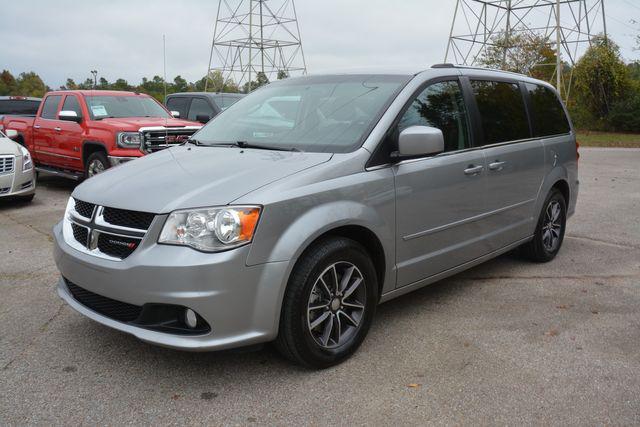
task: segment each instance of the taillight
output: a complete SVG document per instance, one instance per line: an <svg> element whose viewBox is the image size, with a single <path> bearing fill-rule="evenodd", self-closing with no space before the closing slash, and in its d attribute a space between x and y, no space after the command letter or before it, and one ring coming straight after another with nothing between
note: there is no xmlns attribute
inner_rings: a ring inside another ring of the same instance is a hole
<svg viewBox="0 0 640 427"><path fill-rule="evenodd" d="M579 150L580 145L578 141L576 140L575 146L576 150L576 160L578 161L580 157Z"/></svg>

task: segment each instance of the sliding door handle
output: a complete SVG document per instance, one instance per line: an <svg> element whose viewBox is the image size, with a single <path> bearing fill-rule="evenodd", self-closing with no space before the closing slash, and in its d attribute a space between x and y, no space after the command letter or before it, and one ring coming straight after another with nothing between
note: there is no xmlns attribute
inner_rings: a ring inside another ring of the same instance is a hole
<svg viewBox="0 0 640 427"><path fill-rule="evenodd" d="M481 165L477 166L470 165L467 169L463 170L466 175L476 175L480 173L484 168L485 167Z"/></svg>
<svg viewBox="0 0 640 427"><path fill-rule="evenodd" d="M502 170L506 162L504 161L496 161L489 164L489 169L493 171L498 171Z"/></svg>

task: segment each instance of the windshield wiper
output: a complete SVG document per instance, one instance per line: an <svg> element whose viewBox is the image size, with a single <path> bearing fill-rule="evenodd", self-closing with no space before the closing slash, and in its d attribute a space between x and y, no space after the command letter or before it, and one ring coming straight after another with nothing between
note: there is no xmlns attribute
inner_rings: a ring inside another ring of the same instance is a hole
<svg viewBox="0 0 640 427"><path fill-rule="evenodd" d="M266 145L251 143L244 141L237 141L231 145L237 146L241 148L246 148L261 149L277 151L284 151L299 152L303 152L299 148L293 147L283 147L271 145Z"/></svg>
<svg viewBox="0 0 640 427"><path fill-rule="evenodd" d="M186 144L190 143L195 145L197 146L201 146L206 145L197 139L193 138L190 138L186 140L183 145Z"/></svg>

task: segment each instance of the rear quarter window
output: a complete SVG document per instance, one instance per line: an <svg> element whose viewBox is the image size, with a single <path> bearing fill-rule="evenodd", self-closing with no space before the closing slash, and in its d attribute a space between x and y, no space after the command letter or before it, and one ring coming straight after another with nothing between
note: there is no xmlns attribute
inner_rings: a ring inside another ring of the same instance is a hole
<svg viewBox="0 0 640 427"><path fill-rule="evenodd" d="M27 100L0 100L0 115L10 114L21 115L35 115L41 102L37 101Z"/></svg>
<svg viewBox="0 0 640 427"><path fill-rule="evenodd" d="M527 139L531 137L523 96L518 83L479 80L472 80L471 83L481 118L485 145Z"/></svg>
<svg viewBox="0 0 640 427"><path fill-rule="evenodd" d="M554 91L547 87L527 82L526 87L529 95L532 113L533 131L535 137L542 137L570 133L570 128L569 121L558 97Z"/></svg>

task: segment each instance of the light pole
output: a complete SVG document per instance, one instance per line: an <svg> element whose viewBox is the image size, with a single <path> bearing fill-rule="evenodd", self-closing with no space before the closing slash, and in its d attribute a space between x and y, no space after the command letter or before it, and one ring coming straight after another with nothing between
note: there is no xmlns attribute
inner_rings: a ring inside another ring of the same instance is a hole
<svg viewBox="0 0 640 427"><path fill-rule="evenodd" d="M92 70L91 73L93 75L94 83L94 89L97 89L97 77L98 71L96 70Z"/></svg>

